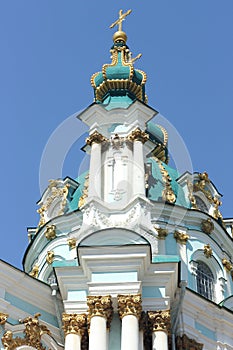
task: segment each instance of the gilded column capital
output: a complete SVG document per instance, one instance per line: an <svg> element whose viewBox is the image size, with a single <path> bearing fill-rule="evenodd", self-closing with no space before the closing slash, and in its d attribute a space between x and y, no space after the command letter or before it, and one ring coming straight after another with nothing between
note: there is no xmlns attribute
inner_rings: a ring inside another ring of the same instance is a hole
<svg viewBox="0 0 233 350"><path fill-rule="evenodd" d="M86 144L90 146L93 144L91 143L95 143L99 144L107 141L107 139L101 134L96 130L91 134L90 133L89 137L86 138Z"/></svg>
<svg viewBox="0 0 233 350"><path fill-rule="evenodd" d="M104 317L107 321L107 328L110 328L110 324L112 319L113 311L111 296L109 295L107 296L88 296L87 299L87 304L89 309L88 312L88 320L90 323L91 318L95 316L99 316Z"/></svg>
<svg viewBox="0 0 233 350"><path fill-rule="evenodd" d="M143 143L144 144L147 140L148 142L149 136L146 132L142 131L139 127L137 128L136 129L132 131L130 135L128 135L127 139L132 142L135 141L139 141Z"/></svg>
<svg viewBox="0 0 233 350"><path fill-rule="evenodd" d="M9 315L5 313L0 312L0 325L4 325L6 322Z"/></svg>
<svg viewBox="0 0 233 350"><path fill-rule="evenodd" d="M63 327L63 328L65 335L72 334L77 334L81 336L81 337L84 335L86 327L87 321L87 319L86 314L69 314L63 313L62 317Z"/></svg>
<svg viewBox="0 0 233 350"><path fill-rule="evenodd" d="M148 317L152 327L152 330L153 332L158 331L166 331L168 332L170 325L170 310L161 310L157 311L149 311L148 313Z"/></svg>
<svg viewBox="0 0 233 350"><path fill-rule="evenodd" d="M178 243L182 244L186 244L189 238L189 235L184 232L176 230L174 232L174 237Z"/></svg>
<svg viewBox="0 0 233 350"><path fill-rule="evenodd" d="M136 294L138 295L118 295L118 312L121 319L125 316L128 315L133 315L137 317L139 321L142 311L141 301L142 303L141 294Z"/></svg>

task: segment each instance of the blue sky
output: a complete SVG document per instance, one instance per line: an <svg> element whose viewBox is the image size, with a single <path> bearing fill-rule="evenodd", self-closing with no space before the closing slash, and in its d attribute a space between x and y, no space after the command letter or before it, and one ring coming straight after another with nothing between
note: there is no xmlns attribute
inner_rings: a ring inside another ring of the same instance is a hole
<svg viewBox="0 0 233 350"><path fill-rule="evenodd" d="M20 268L23 255L27 245L27 226L36 226L39 220L36 203L41 197L39 183L41 158L46 145L52 134L70 116L91 104L93 100L93 93L90 83L90 75L101 69L102 64L110 62L109 53L113 31L108 26L116 19L119 9L127 10L131 8L133 12L123 24L128 36L128 44L135 57L139 53L143 54L135 66L148 74L146 89L150 105L161 113L178 130L184 141L191 157L194 171L207 171L210 178L223 196L222 214L226 217L233 217L232 199L233 195L232 177L233 169L232 155L233 147L232 129L233 123L233 47L232 43L233 25L232 17L233 9L233 0L146 0L142 1L130 0L109 1L45 0L1 0L0 5L0 35L1 39L0 72L1 158L1 235L0 258ZM82 136L75 143L66 157L61 175L76 177L82 153L78 151L82 143ZM74 143L74 130L60 136L62 142ZM56 176L55 166L49 166L48 179ZM77 120L77 134L81 130ZM53 162L58 158L55 154Z"/></svg>

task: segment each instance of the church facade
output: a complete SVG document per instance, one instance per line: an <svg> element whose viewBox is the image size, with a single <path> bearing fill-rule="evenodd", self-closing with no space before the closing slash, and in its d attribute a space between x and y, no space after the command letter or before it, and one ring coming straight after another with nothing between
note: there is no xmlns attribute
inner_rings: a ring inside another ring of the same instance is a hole
<svg viewBox="0 0 233 350"><path fill-rule="evenodd" d="M102 65L102 70L91 77L91 84L94 90L95 101L76 117L88 126L89 134L83 149L90 157L89 169L76 179L68 177L50 181L39 202L40 221L37 227L28 229L29 243L23 259L23 272L1 260L0 313L1 349L92 350L214 350L233 350L233 247L232 243L233 219L223 219L219 208L221 195L206 172L179 174L175 168L169 165L169 136L164 127L156 123L157 111L148 105L145 91L146 73L134 67L135 61L127 44L127 35L122 29L122 21L130 14L130 10L125 13L119 11L119 18L110 27L119 26L113 37L113 45L111 49L111 63Z"/></svg>

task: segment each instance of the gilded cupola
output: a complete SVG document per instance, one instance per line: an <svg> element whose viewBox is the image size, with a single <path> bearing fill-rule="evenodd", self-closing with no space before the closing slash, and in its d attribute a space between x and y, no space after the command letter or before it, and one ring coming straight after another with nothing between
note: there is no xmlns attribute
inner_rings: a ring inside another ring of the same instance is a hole
<svg viewBox="0 0 233 350"><path fill-rule="evenodd" d="M101 73L100 71L92 75L91 80L91 84L94 88L95 102L104 104L107 107L111 108L127 107L136 100L146 103L147 101L147 97L145 93L145 85L147 77L145 72L134 68L134 62L142 55L140 54L134 58L127 45L127 35L122 29L122 22L129 13L130 15L131 9L124 13L121 9L119 12L119 18L109 27L112 28L118 24L118 29L113 36L113 45L110 51L112 63L108 64L103 64Z"/></svg>

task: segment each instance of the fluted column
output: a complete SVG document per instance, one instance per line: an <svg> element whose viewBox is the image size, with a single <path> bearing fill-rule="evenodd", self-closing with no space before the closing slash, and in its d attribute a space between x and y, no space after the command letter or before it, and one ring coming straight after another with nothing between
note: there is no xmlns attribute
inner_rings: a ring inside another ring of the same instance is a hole
<svg viewBox="0 0 233 350"><path fill-rule="evenodd" d="M81 341L83 334L84 336L86 325L86 315L84 314L65 314L64 312L62 319L63 323L63 327L65 335L65 350L80 350L81 348Z"/></svg>
<svg viewBox="0 0 233 350"><path fill-rule="evenodd" d="M88 197L101 197L101 165L102 167L101 160L101 143L105 141L106 141L105 137L102 135L97 131L94 131L86 140L86 144L90 146L91 146L90 162L89 183L88 193Z"/></svg>
<svg viewBox="0 0 233 350"><path fill-rule="evenodd" d="M170 325L170 311L168 310L161 310L159 311L154 311L148 312L148 317L152 327L152 350L168 350L168 332Z"/></svg>
<svg viewBox="0 0 233 350"><path fill-rule="evenodd" d="M133 141L133 194L136 195L145 195L145 174L144 163L143 144L149 139L148 134L147 134L139 128L133 130L131 134L127 137L132 143Z"/></svg>
<svg viewBox="0 0 233 350"><path fill-rule="evenodd" d="M89 350L107 350L108 338L107 331L110 327L113 311L112 305L111 296L87 296L87 304L89 308L88 312L89 332Z"/></svg>
<svg viewBox="0 0 233 350"><path fill-rule="evenodd" d="M119 315L122 321L121 344L121 350L134 350L139 348L139 320L141 316L142 309L141 302L141 295L118 295L118 309Z"/></svg>

